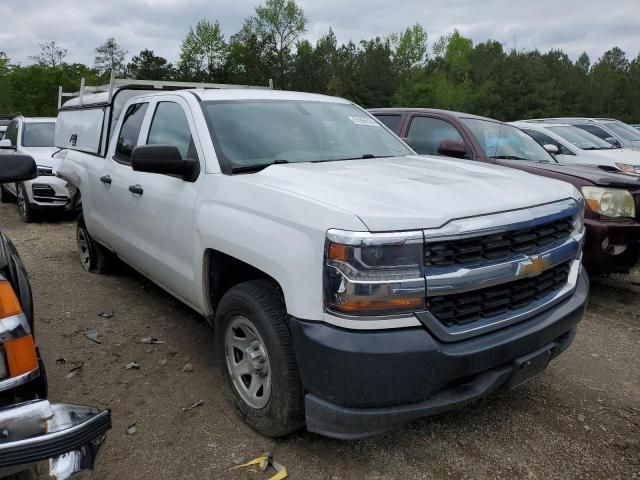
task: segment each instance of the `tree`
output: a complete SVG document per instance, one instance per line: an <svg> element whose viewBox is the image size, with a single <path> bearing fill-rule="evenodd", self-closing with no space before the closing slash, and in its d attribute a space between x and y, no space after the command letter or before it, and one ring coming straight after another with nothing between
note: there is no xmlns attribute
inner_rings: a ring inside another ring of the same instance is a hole
<svg viewBox="0 0 640 480"><path fill-rule="evenodd" d="M211 82L224 80L223 75L223 70L228 49L218 21L212 23L203 19L198 22L195 28L190 28L181 45L180 60L178 68L181 76L185 79L193 81L206 81Z"/></svg>
<svg viewBox="0 0 640 480"><path fill-rule="evenodd" d="M116 76L124 74L125 67L124 62L126 55L128 52L117 43L113 37L107 39L104 43L95 49L95 58L94 65L97 71L102 75L108 75L113 70Z"/></svg>
<svg viewBox="0 0 640 480"><path fill-rule="evenodd" d="M418 22L416 24L408 28L401 35L392 35L390 39L393 50L393 58L394 66L400 77L406 74L414 67L419 66L423 66L426 61L428 34Z"/></svg>
<svg viewBox="0 0 640 480"><path fill-rule="evenodd" d="M10 69L10 60L7 56L5 52L0 51L0 77L4 76L8 74Z"/></svg>
<svg viewBox="0 0 640 480"><path fill-rule="evenodd" d="M225 68L226 76L232 83L254 85L267 85L269 80L273 77L272 72L274 62L269 50L262 39L260 39L245 25L239 32L231 37L228 47L228 53Z"/></svg>
<svg viewBox="0 0 640 480"><path fill-rule="evenodd" d="M67 54L67 50L58 46L55 41L40 43L39 46L41 50L39 54L28 57L38 65L53 68L59 67L63 62L63 60Z"/></svg>
<svg viewBox="0 0 640 480"><path fill-rule="evenodd" d="M292 48L306 31L307 20L302 9L298 7L294 0L266 0L264 5L255 7L256 15L247 20L245 27L252 32L272 50L276 59L277 69L277 83L279 88L285 88L287 72L290 65Z"/></svg>
<svg viewBox="0 0 640 480"><path fill-rule="evenodd" d="M159 56L156 56L152 50L144 49L137 55L132 57L131 61L127 66L127 75L133 79L144 80L169 80L173 74L173 65L164 58Z"/></svg>

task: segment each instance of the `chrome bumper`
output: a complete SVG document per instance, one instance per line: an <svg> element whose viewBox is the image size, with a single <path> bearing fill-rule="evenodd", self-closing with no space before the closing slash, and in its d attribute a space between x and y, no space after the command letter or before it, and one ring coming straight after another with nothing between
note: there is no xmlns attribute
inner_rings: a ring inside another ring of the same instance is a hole
<svg viewBox="0 0 640 480"><path fill-rule="evenodd" d="M46 399L13 405L0 409L0 478L19 473L26 479L40 480L49 479L61 480L87 478L93 469L99 452L106 438L106 433L111 427L111 414L109 410L103 411L90 407L50 403Z"/></svg>

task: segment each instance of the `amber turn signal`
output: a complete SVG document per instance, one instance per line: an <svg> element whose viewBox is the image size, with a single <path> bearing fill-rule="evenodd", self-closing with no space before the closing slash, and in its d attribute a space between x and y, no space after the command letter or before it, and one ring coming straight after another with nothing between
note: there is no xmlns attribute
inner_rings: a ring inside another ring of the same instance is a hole
<svg viewBox="0 0 640 480"><path fill-rule="evenodd" d="M22 313L20 302L16 296L12 286L7 280L0 280L0 318L4 318L10 316Z"/></svg>
<svg viewBox="0 0 640 480"><path fill-rule="evenodd" d="M342 261L346 262L349 258L349 250L347 245L340 244L336 243L331 243L329 247L328 255L328 259L335 261Z"/></svg>
<svg viewBox="0 0 640 480"><path fill-rule="evenodd" d="M424 308L424 298L403 298L401 299L379 300L363 300L351 301L343 303L337 303L331 306L335 310L346 314L353 313L360 313L367 312L371 314L385 314L385 312L412 311L419 310Z"/></svg>
<svg viewBox="0 0 640 480"><path fill-rule="evenodd" d="M5 353L10 376L15 377L32 371L38 368L38 363L34 341L32 335L27 335L4 343Z"/></svg>

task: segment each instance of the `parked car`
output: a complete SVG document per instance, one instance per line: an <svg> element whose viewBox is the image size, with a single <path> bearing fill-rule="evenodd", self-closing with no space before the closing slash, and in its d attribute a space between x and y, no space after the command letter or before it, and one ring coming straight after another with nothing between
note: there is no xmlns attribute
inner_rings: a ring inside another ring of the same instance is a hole
<svg viewBox="0 0 640 480"><path fill-rule="evenodd" d="M69 195L64 181L54 176L52 170L57 162L52 156L57 150L54 146L54 140L55 118L29 118L20 116L13 119L7 129L4 139L0 141L0 149L9 150L28 155L34 158L38 167L38 175L35 179L23 182L7 183L0 187L0 201L5 202L17 199L18 210L24 222L31 222L37 214L63 210L69 207Z"/></svg>
<svg viewBox="0 0 640 480"><path fill-rule="evenodd" d="M32 293L27 274L13 243L0 231L0 478L22 480L79 478L75 475L90 473L111 422L111 412L83 406L52 403L47 400L47 382L35 335ZM26 181L37 176L37 168L32 158L19 154L2 154L0 158L0 182Z"/></svg>
<svg viewBox="0 0 640 480"><path fill-rule="evenodd" d="M19 116L16 114L0 114L0 140L2 140L4 136L4 134L10 122L14 117Z"/></svg>
<svg viewBox="0 0 640 480"><path fill-rule="evenodd" d="M586 131L569 124L538 123L528 122L513 122L509 124L519 128L531 136L551 153L560 163L575 164L587 164L599 166L608 166L628 174L640 175L640 152L628 149L615 147L608 142ZM546 146L551 145L551 150Z"/></svg>
<svg viewBox="0 0 640 480"><path fill-rule="evenodd" d="M640 132L628 125L616 119L602 118L586 118L563 117L559 118L551 118L524 120L528 122L549 123L568 123L586 131L610 143L615 146L636 150L640 150Z"/></svg>
<svg viewBox="0 0 640 480"><path fill-rule="evenodd" d="M420 154L437 155L466 159L506 166L547 177L566 181L580 190L586 199L585 223L587 232L583 261L588 271L593 275L628 271L637 264L640 253L640 182L639 177L594 166L561 164L528 135L517 128L495 120L468 114L442 110L418 109L376 109L371 112L403 138Z"/></svg>
<svg viewBox="0 0 640 480"><path fill-rule="evenodd" d="M636 129L639 130L640 130L640 124L633 124L629 125Z"/></svg>
<svg viewBox="0 0 640 480"><path fill-rule="evenodd" d="M571 344L585 308L589 284L580 263L584 201L574 186L507 168L419 157L368 113L347 100L314 94L252 89L201 89L164 92L157 90L131 91L123 81L95 94L68 101L59 112L57 128L61 162L56 173L71 182L83 201L77 229L78 249L84 268L103 273L116 255L207 318L215 328L215 353L239 415L259 433L277 438L305 425L311 431L337 438L356 438L380 433L410 419L437 413L471 402L503 386L516 386L537 374ZM87 134L105 123L101 115L114 119L103 143ZM78 123L92 115L94 124ZM67 141L76 134L76 147Z"/></svg>

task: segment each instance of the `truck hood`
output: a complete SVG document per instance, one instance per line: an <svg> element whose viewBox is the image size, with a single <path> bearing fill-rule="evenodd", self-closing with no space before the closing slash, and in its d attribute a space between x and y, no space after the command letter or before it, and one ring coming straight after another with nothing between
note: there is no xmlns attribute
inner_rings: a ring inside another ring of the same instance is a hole
<svg viewBox="0 0 640 480"><path fill-rule="evenodd" d="M532 173L537 173L537 171L545 171L553 172L581 179L600 186L614 186L630 188L636 188L640 187L640 178L636 176L622 173L612 172L596 164L590 165L562 164L544 163L535 163L533 164L528 164ZM514 161L514 167L518 168L517 162L521 161ZM539 173L544 176L544 172Z"/></svg>
<svg viewBox="0 0 640 480"><path fill-rule="evenodd" d="M21 147L19 151L24 154L32 156L34 160L38 166L50 167L52 168L58 165L59 160L51 157L51 155L60 150L55 147Z"/></svg>
<svg viewBox="0 0 640 480"><path fill-rule="evenodd" d="M372 231L387 231L432 228L437 228L454 219L525 208L568 198L580 198L577 190L567 183L545 178L509 168L462 160L442 159L438 157L413 156L363 160L273 165L256 174L248 175L246 179L303 196L355 214Z"/></svg>
<svg viewBox="0 0 640 480"><path fill-rule="evenodd" d="M595 150L585 150L581 151L579 156L570 158L575 158L575 162L597 165L607 165L614 166L615 163L624 163L634 165L640 165L640 152L626 148L621 148L619 149Z"/></svg>

